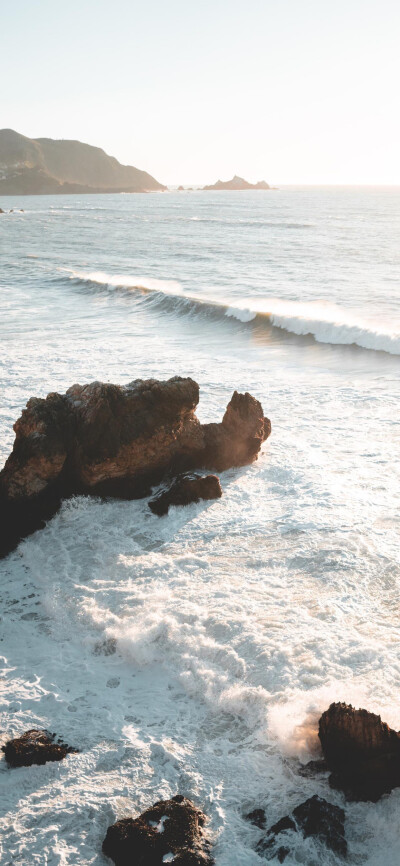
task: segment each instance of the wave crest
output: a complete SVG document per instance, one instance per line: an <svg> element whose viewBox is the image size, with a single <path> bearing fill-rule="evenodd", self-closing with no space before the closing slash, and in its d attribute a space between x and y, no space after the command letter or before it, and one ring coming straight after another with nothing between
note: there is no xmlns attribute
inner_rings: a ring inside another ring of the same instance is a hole
<svg viewBox="0 0 400 866"><path fill-rule="evenodd" d="M176 314L191 312L202 312L213 313L214 317L227 317L234 318L245 325L255 322L281 329L299 336L312 336L317 342L335 345L354 345L367 350L384 352L394 355L400 355L400 331L391 331L385 326L374 327L370 322L358 320L353 313L341 307L322 301L296 302L277 298L259 299L252 299L249 304L241 306L240 303L220 302L208 297L201 298L185 294L179 281L142 277L134 277L116 274L112 275L102 272L93 272L69 271L69 279L110 289L135 290L156 296L163 302L170 300L171 307Z"/></svg>

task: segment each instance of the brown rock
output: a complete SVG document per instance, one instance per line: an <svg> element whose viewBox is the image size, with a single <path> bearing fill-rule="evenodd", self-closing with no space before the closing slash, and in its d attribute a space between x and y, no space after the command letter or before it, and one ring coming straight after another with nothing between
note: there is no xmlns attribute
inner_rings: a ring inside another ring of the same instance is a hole
<svg viewBox="0 0 400 866"><path fill-rule="evenodd" d="M14 428L16 435L13 450L0 474L0 525L2 529L0 555L4 555L14 548L21 538L41 527L57 510L62 499L75 494L87 494L132 499L144 496L168 474L177 474L197 467L223 469L248 463L256 458L269 424L264 418L261 404L250 395L234 393L221 424L200 425L195 413L199 397L199 386L190 378L175 377L165 382L154 380L137 380L124 387L96 382L84 386L74 385L63 395L51 393L45 399L31 398Z"/></svg>
<svg viewBox="0 0 400 866"><path fill-rule="evenodd" d="M349 800L369 800L376 801L385 793L400 785L400 734L381 721L381 717L362 709L356 709L344 703L333 703L322 715L319 722L319 736L327 765L332 774L329 780L332 787L343 790Z"/></svg>
<svg viewBox="0 0 400 866"><path fill-rule="evenodd" d="M31 729L24 733L21 737L9 741L1 748L5 755L5 759L8 765L13 768L25 766L38 765L42 765L48 762L59 761L65 758L68 753L76 753L76 750L59 740L56 740L56 735L44 730Z"/></svg>
<svg viewBox="0 0 400 866"><path fill-rule="evenodd" d="M222 490L218 476L214 475L201 476L195 473L180 475L166 490L162 491L155 497L149 501L149 506L153 513L159 516L167 514L170 505L179 506L183 506L203 500L213 500L222 497Z"/></svg>
<svg viewBox="0 0 400 866"><path fill-rule="evenodd" d="M182 866L211 866L213 860L210 854L210 844L202 833L206 818L204 814L187 799L179 795L171 799L158 802L135 819L129 818L121 820L109 827L102 847L103 853L112 859L117 866L163 866L163 856L173 854L173 863Z"/></svg>
<svg viewBox="0 0 400 866"><path fill-rule="evenodd" d="M235 391L220 424L211 423L202 426L205 438L205 454L203 460L203 465L218 471L223 471L233 466L246 465L256 459L263 441L270 435L271 427L269 420L264 418L262 407L259 401L252 397L248 392L241 394Z"/></svg>

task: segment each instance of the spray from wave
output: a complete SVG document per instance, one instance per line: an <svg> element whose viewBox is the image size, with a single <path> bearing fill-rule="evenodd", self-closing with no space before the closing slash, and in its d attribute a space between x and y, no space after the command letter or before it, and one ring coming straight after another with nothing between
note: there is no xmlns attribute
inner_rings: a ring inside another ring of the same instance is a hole
<svg viewBox="0 0 400 866"><path fill-rule="evenodd" d="M370 322L361 320L349 311L339 306L322 301L298 302L275 298L251 298L243 305L239 302L219 302L212 298L187 295L178 281L115 274L111 275L103 272L94 272L68 271L69 279L110 289L136 290L142 293L157 294L160 300L164 301L170 298L176 312L189 311L211 311L217 316L234 318L244 324L255 322L275 327L299 336L311 336L318 342L336 345L354 345L364 349L384 352L395 355L400 355L400 329L391 331L386 325L375 326Z"/></svg>

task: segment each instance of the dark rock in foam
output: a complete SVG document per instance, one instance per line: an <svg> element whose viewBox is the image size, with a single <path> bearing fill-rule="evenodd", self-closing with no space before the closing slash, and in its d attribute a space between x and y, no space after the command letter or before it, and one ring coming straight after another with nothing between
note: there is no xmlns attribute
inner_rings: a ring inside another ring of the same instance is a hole
<svg viewBox="0 0 400 866"><path fill-rule="evenodd" d="M222 497L222 491L219 478L215 475L202 476L195 473L179 475L167 489L160 492L153 499L149 501L149 506L153 513L159 516L167 515L170 505L183 506L203 500L213 500Z"/></svg>
<svg viewBox="0 0 400 866"><path fill-rule="evenodd" d="M164 857L169 854L173 855L172 863L181 866L210 866L213 862L210 852L210 845L204 834L205 815L189 800L179 795L169 800L159 801L135 819L129 818L121 820L109 827L103 843L103 853L112 859L117 866L162 866Z"/></svg>
<svg viewBox="0 0 400 866"><path fill-rule="evenodd" d="M74 753L78 751L64 743L60 739L56 739L56 735L44 730L31 729L26 732L20 737L8 741L2 748L5 755L5 760L10 767L14 768L35 765L42 765L48 762L60 761L64 759L67 754Z"/></svg>
<svg viewBox="0 0 400 866"><path fill-rule="evenodd" d="M269 859L277 859L281 864L285 860L290 851L290 831L301 832L304 837L315 837L336 853L345 857L347 853L347 843L345 839L344 826L345 815L344 810L315 795L295 808L291 816L285 816L268 830L267 834L259 843L257 847L258 852L264 855ZM282 834L287 835L282 840Z"/></svg>
<svg viewBox="0 0 400 866"><path fill-rule="evenodd" d="M332 772L329 781L332 787L342 790L349 800L376 801L385 793L400 785L400 734L381 721L381 717L362 709L356 709L344 703L333 703L322 715L319 722L319 737L328 768Z"/></svg>
<svg viewBox="0 0 400 866"><path fill-rule="evenodd" d="M266 823L266 815L265 810L261 808L258 808L245 815L245 819L260 829L265 829Z"/></svg>
<svg viewBox="0 0 400 866"><path fill-rule="evenodd" d="M260 403L249 394L234 393L221 423L201 425L194 412L199 398L199 385L190 378L173 377L167 381L137 380L124 387L96 382L84 386L74 385L63 395L51 393L44 399L32 397L14 427L16 435L13 450L0 474L0 555L5 555L17 545L19 540L42 526L57 510L62 499L75 494L87 494L131 499L149 495L152 485L160 483L167 474L178 474L197 467L220 470L249 463L255 459L270 429Z"/></svg>

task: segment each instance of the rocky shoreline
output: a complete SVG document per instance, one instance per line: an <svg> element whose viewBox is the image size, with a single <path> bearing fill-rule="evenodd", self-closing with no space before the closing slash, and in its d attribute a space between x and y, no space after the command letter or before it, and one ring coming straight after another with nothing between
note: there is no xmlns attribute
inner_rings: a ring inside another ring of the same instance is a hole
<svg viewBox="0 0 400 866"><path fill-rule="evenodd" d="M392 730L376 715L364 709L357 709L344 703L334 703L320 716L318 732L324 759L315 769L330 769L334 776L334 785L330 776L329 785L341 790L344 800L369 800L376 801L396 787L400 787L399 757L400 753L400 733ZM137 817L124 818L109 826L102 847L103 853L118 866L129 866L133 862L141 866L160 866L167 862L179 866L213 866L212 841L205 833L207 815L187 798L179 794L168 800L160 800ZM348 852L345 834L345 809L318 795L314 795L295 807L290 815L286 815L267 829L267 814L263 808L257 808L242 817L261 832L255 846L256 852L265 860L283 863L295 844L296 834L314 838L341 858L346 858ZM8 767L14 772L21 767L44 764L49 761L60 761L78 752L47 731L29 730L21 736L9 741L2 747Z"/></svg>

